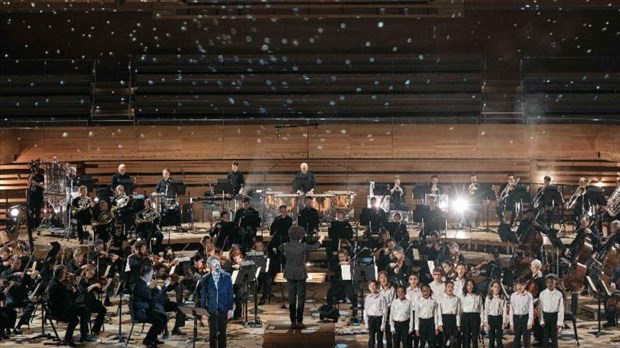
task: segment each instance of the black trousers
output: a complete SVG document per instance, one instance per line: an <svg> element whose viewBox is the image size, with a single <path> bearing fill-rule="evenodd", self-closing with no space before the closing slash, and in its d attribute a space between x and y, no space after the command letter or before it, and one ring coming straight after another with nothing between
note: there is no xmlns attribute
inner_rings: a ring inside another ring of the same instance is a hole
<svg viewBox="0 0 620 348"><path fill-rule="evenodd" d="M63 313L58 318L65 320L68 324L65 335L65 340L70 342L73 338L73 334L76 327L79 322L80 326L80 333L82 338L88 336L89 325L90 317L91 313L89 308L85 306L73 306L75 307L68 308L65 313Z"/></svg>
<svg viewBox="0 0 620 348"><path fill-rule="evenodd" d="M263 272L262 271L259 275L258 280L259 285L261 289L262 299L265 300L269 301L269 300L271 296L273 279L271 273Z"/></svg>
<svg viewBox="0 0 620 348"><path fill-rule="evenodd" d="M4 333L6 330L11 329L15 326L16 318L17 314L15 309L14 308L6 307L1 307L0 310L0 333Z"/></svg>
<svg viewBox="0 0 620 348"><path fill-rule="evenodd" d="M409 333L409 320L404 321L394 321L394 328L395 332L393 336L393 346L396 348L401 348L401 342L404 348L411 348L411 341Z"/></svg>
<svg viewBox="0 0 620 348"><path fill-rule="evenodd" d="M227 318L227 314L218 312L217 315L209 315L209 348L226 348L226 334Z"/></svg>
<svg viewBox="0 0 620 348"><path fill-rule="evenodd" d="M558 312L552 313L543 312L544 323L545 323L543 330L544 330L543 339L543 347L558 348L558 333L557 328ZM551 344L549 344L549 340L551 340Z"/></svg>
<svg viewBox="0 0 620 348"><path fill-rule="evenodd" d="M385 328L384 332L386 339L386 348L392 348L393 346L393 340L391 328L389 320L386 320ZM388 304L387 318L391 317L390 316L390 307Z"/></svg>
<svg viewBox="0 0 620 348"><path fill-rule="evenodd" d="M290 317L291 323L303 323L303 315L306 297L306 280L304 279L302 280L287 280L288 288L288 293L289 307Z"/></svg>
<svg viewBox="0 0 620 348"><path fill-rule="evenodd" d="M369 334L368 347L373 348L377 347L379 348L383 348L383 333L381 330L382 316L368 316L368 328Z"/></svg>
<svg viewBox="0 0 620 348"><path fill-rule="evenodd" d="M426 343L431 348L435 347L435 325L434 318L430 318L426 319L419 319L419 327L420 347L425 347Z"/></svg>
<svg viewBox="0 0 620 348"><path fill-rule="evenodd" d="M478 348L478 339L480 331L481 321L480 317L480 313L470 312L466 313L463 313L461 317L461 324L463 335L463 347L466 348L471 348L469 347Z"/></svg>
<svg viewBox="0 0 620 348"><path fill-rule="evenodd" d="M145 322L152 324L144 340L148 343L157 341L157 335L163 330L166 320L167 322L167 317L166 313L164 313L155 309L149 308L146 312L146 318Z"/></svg>
<svg viewBox="0 0 620 348"><path fill-rule="evenodd" d="M507 202L509 203L501 202L503 203L499 203L496 207L496 212L498 217L501 222L504 222L505 212L509 211L510 213L511 211L511 215L510 226L514 225L514 222L516 218L516 204L513 202Z"/></svg>
<svg viewBox="0 0 620 348"><path fill-rule="evenodd" d="M27 324L30 320L35 309L35 304L33 303L29 300L24 300L23 304L22 302L23 310L22 315L16 326L16 328L21 328L22 325ZM20 306L14 306L9 305L9 307L13 308L13 310L15 310L14 308L19 308Z"/></svg>
<svg viewBox="0 0 620 348"><path fill-rule="evenodd" d="M410 342L410 347L418 348L419 347L420 339L418 335L416 333L414 328L413 334L412 332L410 335L410 339L412 342L411 344ZM411 315L414 319L415 317L415 311L412 311Z"/></svg>
<svg viewBox="0 0 620 348"><path fill-rule="evenodd" d="M513 329L515 333L514 340L514 348L520 348L523 341L523 347L528 348L530 347L531 333L527 328L527 326L529 315L513 315L514 328Z"/></svg>
<svg viewBox="0 0 620 348"><path fill-rule="evenodd" d="M98 300L91 304L90 309L91 313L97 313L97 315L95 319L95 321L91 329L91 333L97 334L101 331L107 311L106 307L101 303L102 302Z"/></svg>
<svg viewBox="0 0 620 348"><path fill-rule="evenodd" d="M503 340L503 319L502 315L496 316L489 315L487 319L490 328L489 333L489 348L503 348L502 338Z"/></svg>
<svg viewBox="0 0 620 348"><path fill-rule="evenodd" d="M352 281L333 280L327 292L327 296L326 303L332 306L336 303L338 298L344 294L351 302L352 306L356 308L358 303L357 296L355 296L355 290Z"/></svg>
<svg viewBox="0 0 620 348"><path fill-rule="evenodd" d="M175 312L175 324L173 328L173 330L183 326L185 325L186 317L186 315L179 310L179 306L177 302L173 302L173 301L168 300L164 302L163 306L165 310L165 312Z"/></svg>

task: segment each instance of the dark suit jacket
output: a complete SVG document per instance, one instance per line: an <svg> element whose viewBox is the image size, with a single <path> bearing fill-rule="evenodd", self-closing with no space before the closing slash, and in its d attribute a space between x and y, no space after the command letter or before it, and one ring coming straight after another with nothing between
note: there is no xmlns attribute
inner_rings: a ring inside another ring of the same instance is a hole
<svg viewBox="0 0 620 348"><path fill-rule="evenodd" d="M50 283L48 289L48 303L50 311L52 315L61 318L65 318L68 313L75 305L76 294L71 291L64 285L60 283L54 279Z"/></svg>
<svg viewBox="0 0 620 348"><path fill-rule="evenodd" d="M308 252L317 250L321 245L321 243L317 241L316 243L311 245L297 241L292 241L280 246L280 250L284 255L286 259L284 274L284 277L288 280L304 280L307 278L306 263L306 257Z"/></svg>
<svg viewBox="0 0 620 348"><path fill-rule="evenodd" d="M130 306L133 306L133 311L134 319L141 321L146 320L146 311L150 308L154 308L154 293L156 289L151 289L147 283L143 279L138 279L135 284L133 290L133 295Z"/></svg>

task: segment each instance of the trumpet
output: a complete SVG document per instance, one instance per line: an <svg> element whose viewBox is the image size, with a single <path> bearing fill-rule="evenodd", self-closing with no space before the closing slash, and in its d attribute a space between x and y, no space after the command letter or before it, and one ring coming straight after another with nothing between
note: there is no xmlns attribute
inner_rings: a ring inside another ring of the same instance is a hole
<svg viewBox="0 0 620 348"><path fill-rule="evenodd" d="M510 183L506 185L506 186L499 196L499 198L498 200L502 201L506 199L510 194L510 193L515 186L519 183L520 179L521 178L517 178L514 183L510 184Z"/></svg>
<svg viewBox="0 0 620 348"><path fill-rule="evenodd" d="M478 184L476 182L471 182L468 188L468 191L470 195L474 195L478 189Z"/></svg>

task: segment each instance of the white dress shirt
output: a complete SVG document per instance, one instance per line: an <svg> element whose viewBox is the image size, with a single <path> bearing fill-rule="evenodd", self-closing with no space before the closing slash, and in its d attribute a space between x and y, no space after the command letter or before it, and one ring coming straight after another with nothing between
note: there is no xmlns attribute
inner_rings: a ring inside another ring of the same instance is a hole
<svg viewBox="0 0 620 348"><path fill-rule="evenodd" d="M368 324L368 317L373 316L382 316L382 322L381 326L384 328L387 320L387 314L388 308L387 303L385 299L381 294L377 293L371 293L366 296L364 304L364 313L363 315L365 324Z"/></svg>
<svg viewBox="0 0 620 348"><path fill-rule="evenodd" d="M464 278L458 278L458 277L453 280L454 286L454 294L460 298L462 298L464 294L463 293L463 288L465 284L466 279Z"/></svg>
<svg viewBox="0 0 620 348"><path fill-rule="evenodd" d="M379 292L386 300L388 308L389 307L395 298L395 289L392 287L384 288L380 286L379 288Z"/></svg>
<svg viewBox="0 0 620 348"><path fill-rule="evenodd" d="M421 289L418 287L417 286L414 290L410 287L407 288L406 298L409 299L414 305L422 296Z"/></svg>
<svg viewBox="0 0 620 348"><path fill-rule="evenodd" d="M553 313L557 312L558 314L557 326L563 326L564 320L564 307L563 294L559 290L555 289L551 292L549 289L545 289L540 293L539 300L541 308L543 313ZM541 325L544 325L544 315L542 315L540 321ZM550 325L553 323L547 323Z"/></svg>
<svg viewBox="0 0 620 348"><path fill-rule="evenodd" d="M480 313L481 324L485 321L484 317L484 313L482 299L481 295L475 294L468 294L470 293L464 295L460 298L461 306L462 313Z"/></svg>
<svg viewBox="0 0 620 348"><path fill-rule="evenodd" d="M441 325L443 325L441 314L439 312L437 303L434 299L430 297L426 299L422 297L418 302L415 307L415 330L419 330L419 319L427 319L434 318L435 325L436 329Z"/></svg>
<svg viewBox="0 0 620 348"><path fill-rule="evenodd" d="M412 314L412 302L405 298L401 300L397 298L392 303L390 307L390 315L389 319L391 330L395 329L394 322L409 321L409 331L412 331L414 326L414 319L411 314Z"/></svg>
<svg viewBox="0 0 620 348"><path fill-rule="evenodd" d="M436 299L445 293L445 283L432 281L429 285L431 287L432 293L432 297Z"/></svg>
<svg viewBox="0 0 620 348"><path fill-rule="evenodd" d="M510 316L509 316L511 328L514 328L514 315L528 315L528 321L527 325L533 325L533 321L534 317L533 312L533 296L529 292L525 291L521 294L515 291L511 296L510 303Z"/></svg>
<svg viewBox="0 0 620 348"><path fill-rule="evenodd" d="M508 322L507 318L506 307L506 299L502 297L496 296L491 299L487 296L485 300L484 311L484 317L483 323L488 324L488 316L503 316L503 322L506 323Z"/></svg>
<svg viewBox="0 0 620 348"><path fill-rule="evenodd" d="M457 296L444 294L441 296L439 296L437 300L438 304L438 312L442 315L456 315L456 323L457 327L460 327L460 312L461 314L460 300Z"/></svg>

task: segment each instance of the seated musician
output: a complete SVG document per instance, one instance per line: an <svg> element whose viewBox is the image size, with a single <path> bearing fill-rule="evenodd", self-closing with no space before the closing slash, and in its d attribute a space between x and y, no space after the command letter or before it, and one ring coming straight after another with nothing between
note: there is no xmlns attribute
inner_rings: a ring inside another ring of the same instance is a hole
<svg viewBox="0 0 620 348"><path fill-rule="evenodd" d="M127 236L123 232L123 228L121 225L117 225L111 238L108 247L108 252L115 254L119 256L125 256L129 243Z"/></svg>
<svg viewBox="0 0 620 348"><path fill-rule="evenodd" d="M602 254L608 252L614 244L620 244L620 220L613 220L609 225L608 237L606 241L600 248L598 254Z"/></svg>
<svg viewBox="0 0 620 348"><path fill-rule="evenodd" d="M392 249L392 253L394 258L388 265L385 269L390 277L392 283L403 286L407 285L407 278L410 272L412 267L411 262L406 256L402 247L397 245Z"/></svg>
<svg viewBox="0 0 620 348"><path fill-rule="evenodd" d="M386 212L381 208L377 202L377 197L372 197L370 201L371 208L368 212L368 227L366 232L367 238L371 239L371 236L379 233L380 229L387 226L388 221Z"/></svg>
<svg viewBox="0 0 620 348"><path fill-rule="evenodd" d="M430 195L428 199L429 206L428 210L425 214L423 225L423 230L420 237L424 238L433 231L441 231L445 230L446 226L446 220L444 214L442 210L437 204L437 197L434 195Z"/></svg>
<svg viewBox="0 0 620 348"><path fill-rule="evenodd" d="M242 202L242 207L235 212L235 217L234 221L235 225L239 227L240 243L245 251L249 250L256 236L256 232L260 224L260 220L258 212L251 206L251 201L249 197L245 197ZM233 239L233 244L237 244Z"/></svg>
<svg viewBox="0 0 620 348"><path fill-rule="evenodd" d="M95 336L99 334L103 325L107 310L100 300L97 298L97 294L101 294L107 285L107 280L98 277L96 273L96 267L92 265L88 265L80 271L81 279L77 286L78 288L78 296L76 302L78 305L87 307L91 313L97 313L96 319L91 329L91 333Z"/></svg>
<svg viewBox="0 0 620 348"><path fill-rule="evenodd" d="M9 282L2 280L0 283L0 338L7 339L11 333L11 329L15 325L17 313L15 309L7 306L7 298L5 292L12 286Z"/></svg>
<svg viewBox="0 0 620 348"><path fill-rule="evenodd" d="M300 172L296 173L292 185L292 191L296 193L301 195L305 194L310 195L314 194L315 185L316 185L314 174L308 171L308 164L303 162L300 166Z"/></svg>
<svg viewBox="0 0 620 348"><path fill-rule="evenodd" d="M527 279L526 288L532 295L534 299L534 306L535 308L538 304L537 298L538 299L540 294L546 287L545 275L542 271L542 262L537 259L533 259L530 264L530 274L525 278ZM543 342L543 330L538 319L535 319L532 331L533 335L537 342Z"/></svg>
<svg viewBox="0 0 620 348"><path fill-rule="evenodd" d="M505 216L505 212L509 211L511 214L510 226L513 226L516 218L516 204L514 192L517 182L515 178L514 174L510 173L506 175L507 182L502 185L499 190L498 199L498 203L496 207L496 213L501 223L504 223Z"/></svg>
<svg viewBox="0 0 620 348"><path fill-rule="evenodd" d="M114 206L113 210L116 211L116 222L123 225L125 234L129 235L131 231L135 224L135 216L132 210L132 205L131 198L133 197L126 195L125 188L122 184L115 187L115 196L113 204Z"/></svg>
<svg viewBox="0 0 620 348"><path fill-rule="evenodd" d="M230 222L229 211L222 211L220 215L220 220L215 224L211 230L210 235L215 240L214 245L224 251L227 251L231 248L232 244L240 244L241 242L236 223Z"/></svg>
<svg viewBox="0 0 620 348"><path fill-rule="evenodd" d="M226 272L232 275L234 271L238 271L241 267L244 259L244 256L242 252L239 248L233 247L230 251L229 256L229 260L221 268ZM242 311L244 300L248 297L247 290L245 287L235 284L233 285L234 295L235 293L234 300L235 306L233 320L237 320L241 319L242 315Z"/></svg>
<svg viewBox="0 0 620 348"><path fill-rule="evenodd" d="M384 270L388 267L390 262L392 262L392 251L396 245L394 240L387 238L381 247L374 251L375 260L376 264L378 270ZM387 231L381 233L387 235Z"/></svg>
<svg viewBox="0 0 620 348"><path fill-rule="evenodd" d="M441 262L441 267L444 275L443 280L445 282L449 281L453 281L456 277L457 276L455 268L453 264L450 260L444 260L442 261Z"/></svg>
<svg viewBox="0 0 620 348"><path fill-rule="evenodd" d="M272 290L272 284L279 267L276 267L277 262L275 261L276 257L275 253L271 247L271 242L268 243L270 248L266 249L267 246L261 237L257 237L252 250L256 252L260 252L264 253L264 257L268 259L269 261L268 269L261 268L257 281L259 289L256 291L260 291L262 295L258 304L263 306L266 302L270 302Z"/></svg>
<svg viewBox="0 0 620 348"><path fill-rule="evenodd" d="M131 291L137 281L140 277L140 270L147 266L152 267L152 262L149 256L147 245L144 241L140 240L136 241L133 247L133 253L127 258L127 262L125 270L128 274L127 275L127 282L126 280L127 289Z"/></svg>
<svg viewBox="0 0 620 348"><path fill-rule="evenodd" d="M198 255L204 258L207 258L207 246L209 245L213 246L213 240L211 236L209 235L204 235L201 240L200 244L197 249L195 255Z"/></svg>
<svg viewBox="0 0 620 348"><path fill-rule="evenodd" d="M94 230L94 238L97 239L108 240L112 229L114 225L114 218L110 210L110 206L108 202L104 200L100 200L93 209L91 217L91 224Z"/></svg>
<svg viewBox="0 0 620 348"><path fill-rule="evenodd" d="M452 268L458 264L465 264L465 259L462 253L460 253L460 248L456 242L449 242L447 250L443 250L438 257L439 262L446 260L452 264Z"/></svg>
<svg viewBox="0 0 620 348"><path fill-rule="evenodd" d="M293 221L291 217L287 213L287 205L280 205L278 209L279 209L279 215L275 218L273 222L270 226L270 237L271 235L270 247L277 249L281 245L289 241L288 232L289 229L292 225Z"/></svg>
<svg viewBox="0 0 620 348"><path fill-rule="evenodd" d="M340 250L343 242L349 243L353 238L353 230L351 225L345 218L344 212L340 211L337 214L337 219L331 222L328 230L328 234L330 241L326 246L327 251L328 263L333 263L334 259L334 253Z"/></svg>
<svg viewBox="0 0 620 348"><path fill-rule="evenodd" d="M76 227L78 236L79 244L83 244L84 236L85 232L84 227L86 225L90 225L91 221L91 209L94 205L94 202L88 197L87 186L79 186L79 196L73 199L71 203L72 209L72 215L76 220Z"/></svg>
<svg viewBox="0 0 620 348"><path fill-rule="evenodd" d="M10 248L6 246L0 248L0 273L4 271L5 269L10 267L11 257L12 253Z"/></svg>
<svg viewBox="0 0 620 348"><path fill-rule="evenodd" d="M337 251L337 259L330 266L331 275L330 278L330 286L327 292L326 305L331 309L339 300L345 296L350 300L353 310L353 317L357 316L357 298L352 279L343 280L342 275L342 267L349 267L352 273L350 255L345 249Z"/></svg>
<svg viewBox="0 0 620 348"><path fill-rule="evenodd" d="M175 312L175 325L170 333L173 335L186 335L179 328L185 326L186 315L179 310L179 303L170 300L168 296L168 292L177 290L181 285L183 278L175 274L170 275L167 267L163 263L158 263L153 266L153 280L162 280L164 281L163 285L156 284L153 294L153 300L156 309L162 313ZM167 325L169 319L166 313L166 320L164 324L164 331L163 338L165 339L169 337Z"/></svg>
<svg viewBox="0 0 620 348"><path fill-rule="evenodd" d="M78 293L74 285L70 284L67 285L68 278L65 266L59 265L54 268L53 278L50 283L47 291L48 303L51 316L60 320L68 323L63 342L63 345L74 346L76 345L73 340L73 333L76 326L80 323L80 343L95 342L95 338L88 335L91 312L86 306L77 304L76 300Z"/></svg>
<svg viewBox="0 0 620 348"><path fill-rule="evenodd" d="M444 250L446 249L443 243L439 237L439 233L437 231L433 231L427 235L425 239L422 239L420 244L419 249L420 254L425 255L427 261L434 261L438 260L440 255L448 253Z"/></svg>
<svg viewBox="0 0 620 348"><path fill-rule="evenodd" d="M86 262L84 250L79 248L77 248L73 250L72 257L67 263L67 271L72 274L79 274L81 271L82 266L84 266Z"/></svg>
<svg viewBox="0 0 620 348"><path fill-rule="evenodd" d="M493 281L501 279L503 267L500 259L500 255L498 250L495 248L488 252L487 256L487 260L474 267L474 271L486 278L479 284L478 288L484 293L488 292L488 287Z"/></svg>
<svg viewBox="0 0 620 348"><path fill-rule="evenodd" d="M579 249L582 245L585 239L589 237L591 241L594 252L600 248L600 243L601 239L600 234L595 224L591 223L591 218L586 214L582 214L579 218L579 227L576 232L576 236L568 248L571 258L575 258Z"/></svg>
<svg viewBox="0 0 620 348"><path fill-rule="evenodd" d="M1 273L0 278L7 283L13 285L5 287L4 291L6 298L6 306L10 310L14 310L18 308L23 308L23 312L21 317L14 329L14 333L21 334L21 326L29 323L36 306L30 300L28 296L31 291L37 286L35 280L38 275L36 270L29 274L22 266L23 261L18 255L11 257L10 266Z"/></svg>
<svg viewBox="0 0 620 348"><path fill-rule="evenodd" d="M390 233L390 237L400 246L405 250L409 249L409 244L410 238L409 233L407 230L406 222L402 221L401 213L397 212L393 214L393 222L388 222L387 228ZM412 252L407 255L412 257Z"/></svg>
<svg viewBox="0 0 620 348"><path fill-rule="evenodd" d="M298 218L298 225L302 227L307 231L307 235L309 236L313 235L319 231L320 217L319 212L312 206L313 198L310 196L306 196L304 200L304 208L300 210Z"/></svg>
<svg viewBox="0 0 620 348"><path fill-rule="evenodd" d="M157 334L163 331L167 316L164 312L159 311L155 305L154 294L158 291L149 287L152 280L153 270L150 265L144 265L139 272L139 277L136 281L133 287L132 296L130 306L133 306L133 314L135 320L152 324L147 333L145 339L141 342L149 348L155 348L159 344L164 343L157 339Z"/></svg>

